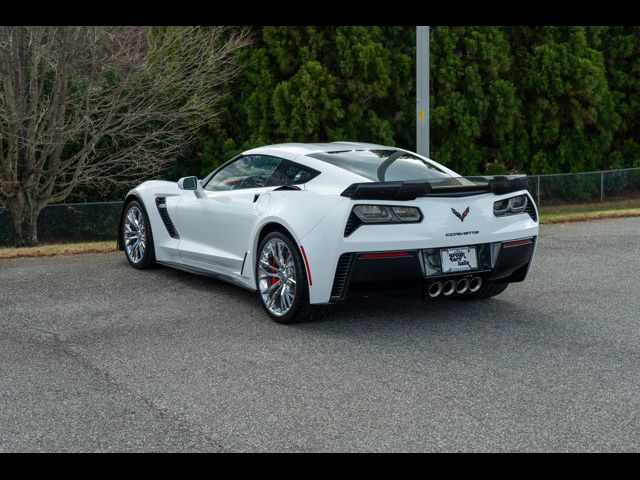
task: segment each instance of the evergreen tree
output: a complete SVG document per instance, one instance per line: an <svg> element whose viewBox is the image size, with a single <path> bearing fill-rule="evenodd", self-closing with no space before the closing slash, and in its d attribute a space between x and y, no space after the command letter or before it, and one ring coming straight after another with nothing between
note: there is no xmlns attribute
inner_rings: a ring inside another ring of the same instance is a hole
<svg viewBox="0 0 640 480"><path fill-rule="evenodd" d="M415 35L413 28L397 27L264 27L255 32L255 44L244 53L248 66L243 76L228 88L227 112L203 142L206 168L210 168L241 150L266 143L350 140L365 141L412 147L414 140L415 87L414 80Z"/></svg>
<svg viewBox="0 0 640 480"><path fill-rule="evenodd" d="M529 27L513 29L512 41L514 64L514 83L524 108L524 128L529 141L530 162L524 165L526 171L536 173L575 172L605 168L614 133L620 121L614 107L614 98L609 89L602 53L589 45L586 29L582 27L552 27L536 28Z"/></svg>
<svg viewBox="0 0 640 480"><path fill-rule="evenodd" d="M535 174L640 166L640 27L432 27L430 60L431 118L431 157L465 175L521 172ZM222 112L178 162L169 178L193 174L204 175L245 149L269 143L352 140L415 148L415 27L374 27L354 26L330 27L271 27L252 28L253 43L239 54L245 67L241 75L226 85ZM157 41L167 27L154 28L149 41Z"/></svg>
<svg viewBox="0 0 640 480"><path fill-rule="evenodd" d="M517 126L522 124L520 103L511 79L511 61L508 42L502 29L495 27L437 27L432 29L431 54L431 112L432 118L431 133L433 156L438 161L463 174L492 173L514 168L524 153Z"/></svg>
<svg viewBox="0 0 640 480"><path fill-rule="evenodd" d="M640 167L640 26L608 26L604 27L589 27L592 46L602 52L604 59L609 88L613 97L615 109L621 120L619 127L615 130L612 148L608 161L607 168L618 168L630 166Z"/></svg>

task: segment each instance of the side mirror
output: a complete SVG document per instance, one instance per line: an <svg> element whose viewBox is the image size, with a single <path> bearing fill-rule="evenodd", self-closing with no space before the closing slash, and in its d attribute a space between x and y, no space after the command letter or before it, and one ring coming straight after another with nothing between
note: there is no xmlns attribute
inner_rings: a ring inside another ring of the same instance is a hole
<svg viewBox="0 0 640 480"><path fill-rule="evenodd" d="M195 191L202 188L196 176L185 177L181 178L178 182L178 188L184 190L188 190Z"/></svg>

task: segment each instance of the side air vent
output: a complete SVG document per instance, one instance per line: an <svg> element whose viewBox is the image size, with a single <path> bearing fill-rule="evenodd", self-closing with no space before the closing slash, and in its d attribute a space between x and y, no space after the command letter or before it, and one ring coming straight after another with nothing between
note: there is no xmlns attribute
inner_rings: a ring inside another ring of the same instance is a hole
<svg viewBox="0 0 640 480"><path fill-rule="evenodd" d="M535 208L531 199L530 198L525 209L525 212L529 214L532 219L532 220L537 221L537 216Z"/></svg>
<svg viewBox="0 0 640 480"><path fill-rule="evenodd" d="M344 236L347 237L354 231L359 227L362 222L358 219L357 215L352 211L349 216L348 220L345 227Z"/></svg>
<svg viewBox="0 0 640 480"><path fill-rule="evenodd" d="M172 238L176 239L180 238L178 233L167 211L165 200L165 197L156 197L156 200L155 200L158 211L169 234Z"/></svg>
<svg viewBox="0 0 640 480"><path fill-rule="evenodd" d="M343 299L345 295L348 279L353 257L353 253L345 253L340 256L337 266L333 284L331 294L331 301L338 301Z"/></svg>

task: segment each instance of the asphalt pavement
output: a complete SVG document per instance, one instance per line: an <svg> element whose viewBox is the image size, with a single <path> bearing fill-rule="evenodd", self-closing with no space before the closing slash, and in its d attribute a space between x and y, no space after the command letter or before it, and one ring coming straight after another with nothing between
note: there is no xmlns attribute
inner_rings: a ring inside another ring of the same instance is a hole
<svg viewBox="0 0 640 480"><path fill-rule="evenodd" d="M291 326L274 324L263 312L256 295L223 282L165 268L143 271L130 268L123 253L62 257L0 260L0 451L640 451L640 218L542 226L535 263L526 282L511 285L502 295L483 302L423 301L403 298L356 299L332 308L323 320Z"/></svg>

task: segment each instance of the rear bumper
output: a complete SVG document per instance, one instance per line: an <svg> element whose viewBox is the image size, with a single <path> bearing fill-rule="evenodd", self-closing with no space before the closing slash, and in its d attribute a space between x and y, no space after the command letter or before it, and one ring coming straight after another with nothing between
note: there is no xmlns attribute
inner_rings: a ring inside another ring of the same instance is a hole
<svg viewBox="0 0 640 480"><path fill-rule="evenodd" d="M414 290L422 294L432 282L442 282L453 279L480 277L483 282L491 281L504 283L519 282L525 279L534 254L537 237L533 236L513 240L489 243L468 245L476 248L478 259L478 269L455 273L442 273L440 265L440 248L434 248L386 252L350 252L342 254L338 261L331 291L330 302L334 303L343 300L351 293L403 289Z"/></svg>
<svg viewBox="0 0 640 480"><path fill-rule="evenodd" d="M334 208L314 227L297 241L306 251L313 281L309 289L310 303L321 304L335 301L335 278L350 270L350 263L342 255L351 254L399 251L419 252L423 250L485 244L497 244L517 239L538 237L539 231L535 206L532 212L496 217L493 212L493 203L509 196L488 193L469 197L451 198L428 197L402 202L384 201L385 206L410 206L419 208L424 218L422 222L402 224L398 223L362 225L345 235L353 205L369 200L353 201L345 198L345 202ZM452 213L452 209L462 212L468 208L471 213L462 221ZM412 277L416 265L414 261L409 271ZM425 277L419 278L414 284L422 282ZM422 257L416 253L417 260ZM373 263L379 260L369 259ZM425 266L418 263L420 269Z"/></svg>

